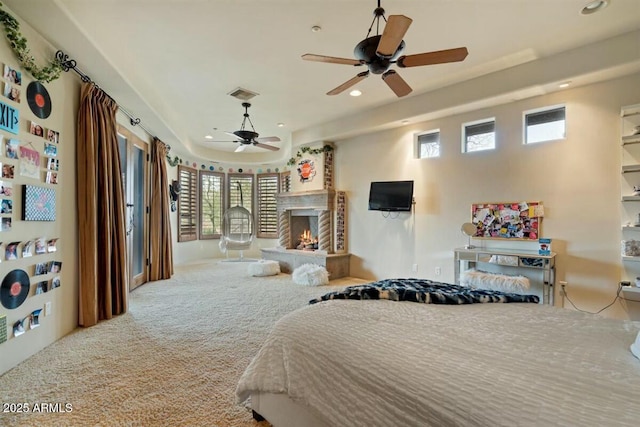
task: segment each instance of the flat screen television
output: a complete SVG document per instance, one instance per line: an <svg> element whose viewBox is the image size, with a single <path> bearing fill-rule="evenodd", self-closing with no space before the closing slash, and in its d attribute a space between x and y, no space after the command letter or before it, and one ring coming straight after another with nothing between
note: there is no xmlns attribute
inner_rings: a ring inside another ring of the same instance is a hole
<svg viewBox="0 0 640 427"><path fill-rule="evenodd" d="M412 207L413 195L413 190L414 180L398 181L371 182L368 210L391 211L410 211Z"/></svg>

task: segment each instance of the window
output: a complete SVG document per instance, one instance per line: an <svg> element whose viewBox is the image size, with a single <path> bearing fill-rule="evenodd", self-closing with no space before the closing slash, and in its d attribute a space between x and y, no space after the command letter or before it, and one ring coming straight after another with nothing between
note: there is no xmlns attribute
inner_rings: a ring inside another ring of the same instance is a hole
<svg viewBox="0 0 640 427"><path fill-rule="evenodd" d="M247 209L250 213L254 214L253 205L253 191L254 177L253 175L239 174L228 174L228 192L229 196L228 205L229 207L242 206Z"/></svg>
<svg viewBox="0 0 640 427"><path fill-rule="evenodd" d="M439 129L434 131L430 131L416 136L417 146L417 157L421 159L426 158L440 157L440 133Z"/></svg>
<svg viewBox="0 0 640 427"><path fill-rule="evenodd" d="M472 152L486 150L495 149L495 118L486 119L486 120L463 124L463 152Z"/></svg>
<svg viewBox="0 0 640 427"><path fill-rule="evenodd" d="M564 139L566 130L565 110L565 106L555 106L542 109L528 111L524 112L524 143L529 144Z"/></svg>
<svg viewBox="0 0 640 427"><path fill-rule="evenodd" d="M206 171L200 170L200 186L199 184L200 195L199 226L200 224L199 235L200 239L206 239L219 238L222 232L222 219L224 203L224 173Z"/></svg>
<svg viewBox="0 0 640 427"><path fill-rule="evenodd" d="M198 195L197 186L198 176L196 170L183 166L178 166L178 179L181 186L181 190L178 201L178 216L179 220L178 227L178 242L197 240L197 199Z"/></svg>
<svg viewBox="0 0 640 427"><path fill-rule="evenodd" d="M278 238L278 216L276 199L275 195L279 192L279 184L280 178L278 173L257 174L257 237L268 238Z"/></svg>

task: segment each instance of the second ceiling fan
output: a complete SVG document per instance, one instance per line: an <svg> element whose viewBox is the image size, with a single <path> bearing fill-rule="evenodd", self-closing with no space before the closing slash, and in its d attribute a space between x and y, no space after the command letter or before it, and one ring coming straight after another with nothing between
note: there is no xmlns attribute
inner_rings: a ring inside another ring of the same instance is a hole
<svg viewBox="0 0 640 427"><path fill-rule="evenodd" d="M228 142L241 143L236 149L235 152L241 152L245 150L248 145L251 145L273 151L278 151L280 147L264 144L266 142L277 142L281 141L279 137L274 136L268 137L259 137L259 135L254 128L248 113L248 109L252 104L245 102L241 104L245 109L244 117L241 126L240 130L232 132L224 132L227 134L236 138L235 140L225 141L213 141L209 140L206 142ZM251 130L246 129L246 123L248 120Z"/></svg>
<svg viewBox="0 0 640 427"><path fill-rule="evenodd" d="M342 58L312 54L302 54L302 59L312 61L347 65L358 66L366 65L368 70L364 71L327 93L327 95L336 95L353 86L371 74L382 74L382 79L399 98L410 93L412 89L396 71L389 69L393 63L402 68L463 61L469 53L466 47L408 55L400 56L405 46L403 38L413 20L403 15L390 15L387 21L384 10L380 5L380 0L378 0L378 6L374 11L374 17L366 38L356 45L354 52L355 59ZM377 23L377 34L381 17L386 24L382 35L370 36L373 25Z"/></svg>

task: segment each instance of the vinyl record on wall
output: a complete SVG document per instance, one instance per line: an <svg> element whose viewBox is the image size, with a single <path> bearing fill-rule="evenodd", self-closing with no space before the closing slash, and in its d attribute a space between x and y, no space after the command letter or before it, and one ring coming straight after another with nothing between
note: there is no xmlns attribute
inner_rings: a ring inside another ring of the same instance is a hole
<svg viewBox="0 0 640 427"><path fill-rule="evenodd" d="M12 309L17 308L24 302L28 295L30 287L30 282L29 277L25 271L18 269L16 269L9 272L4 278L0 286L0 301L5 308Z"/></svg>
<svg viewBox="0 0 640 427"><path fill-rule="evenodd" d="M26 91L28 104L32 112L39 118L44 119L48 118L51 112L52 106L50 97L46 89L43 84L37 81L34 81L29 84Z"/></svg>

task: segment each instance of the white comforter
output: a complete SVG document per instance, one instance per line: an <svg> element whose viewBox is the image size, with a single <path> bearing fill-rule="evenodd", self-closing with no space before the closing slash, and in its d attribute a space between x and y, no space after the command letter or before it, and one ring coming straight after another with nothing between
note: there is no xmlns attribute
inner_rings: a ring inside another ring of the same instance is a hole
<svg viewBox="0 0 640 427"><path fill-rule="evenodd" d="M238 402L244 402L252 392L286 393L332 426L635 426L640 426L640 361L628 351L640 328L640 322L624 322L536 304L516 304L428 305L409 302L337 300L320 303L297 310L281 319L241 378L237 388Z"/></svg>

